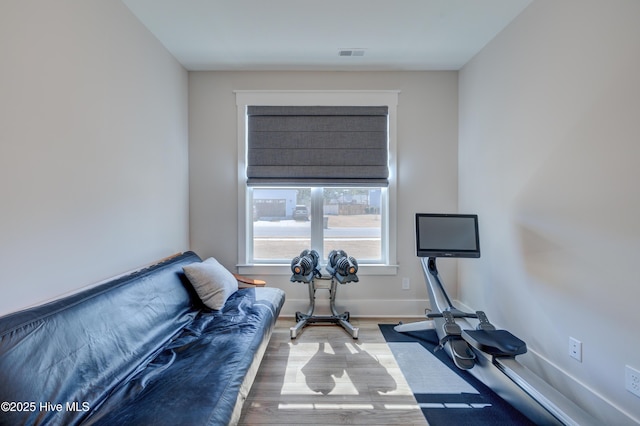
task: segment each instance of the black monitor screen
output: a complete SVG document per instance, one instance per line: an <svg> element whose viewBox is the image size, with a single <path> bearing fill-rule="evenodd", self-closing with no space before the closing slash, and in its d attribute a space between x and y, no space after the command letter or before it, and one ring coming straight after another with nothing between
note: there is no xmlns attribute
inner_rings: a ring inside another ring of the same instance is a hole
<svg viewBox="0 0 640 426"><path fill-rule="evenodd" d="M416 218L416 233L417 253L418 257L467 257L476 258L480 257L480 252L477 215L445 214L437 214L417 213Z"/></svg>

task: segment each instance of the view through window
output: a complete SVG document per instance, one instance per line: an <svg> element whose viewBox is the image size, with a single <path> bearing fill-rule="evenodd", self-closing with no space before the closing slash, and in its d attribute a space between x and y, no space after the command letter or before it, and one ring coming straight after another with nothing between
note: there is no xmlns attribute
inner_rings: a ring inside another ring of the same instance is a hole
<svg viewBox="0 0 640 426"><path fill-rule="evenodd" d="M383 214L385 209L382 208L385 188L311 188L293 187L291 188L253 188L252 193L253 215L253 262L275 262L289 261L303 250L311 248L317 250L325 259L331 250L341 249L361 262L379 263L383 261L382 232ZM313 214L314 210L323 213L317 217Z"/></svg>

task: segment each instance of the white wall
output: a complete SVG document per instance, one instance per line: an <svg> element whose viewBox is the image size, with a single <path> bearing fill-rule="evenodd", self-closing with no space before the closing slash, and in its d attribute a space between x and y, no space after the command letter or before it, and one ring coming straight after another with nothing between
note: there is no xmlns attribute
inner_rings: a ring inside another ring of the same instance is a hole
<svg viewBox="0 0 640 426"><path fill-rule="evenodd" d="M397 276L361 276L360 282L339 287L337 305L355 316L412 315L421 316L428 305L426 288L414 246L413 216L418 211L457 211L457 72L191 72L189 80L190 182L190 201L191 247L202 256L216 256L227 268L234 269L237 263L238 196L237 183L237 130L235 90L400 90L397 119L398 180L397 255L399 267ZM267 277L270 285L284 289L288 293L283 315L292 315L297 310L305 310L308 305L308 291L303 284L289 282L290 275ZM402 276L411 278L411 291L403 291L401 284ZM442 268L455 281L455 267L449 265ZM323 307L319 298L319 310Z"/></svg>
<svg viewBox="0 0 640 426"><path fill-rule="evenodd" d="M486 310L492 320L525 340L533 353L523 359L568 397L577 401L608 424L631 424L640 421L640 399L625 390L625 364L640 369L638 254L640 250L640 144L638 138L640 134L640 2L632 0L598 1L571 0L553 1L537 0L460 72L460 144L459 149L460 209L479 212L482 252L481 260L460 261L460 299L471 307ZM568 356L569 336L583 341L583 362L576 362Z"/></svg>
<svg viewBox="0 0 640 426"><path fill-rule="evenodd" d="M0 5L0 215L0 314L44 301L188 248L188 74L118 0L63 0L57 1L3 0Z"/></svg>

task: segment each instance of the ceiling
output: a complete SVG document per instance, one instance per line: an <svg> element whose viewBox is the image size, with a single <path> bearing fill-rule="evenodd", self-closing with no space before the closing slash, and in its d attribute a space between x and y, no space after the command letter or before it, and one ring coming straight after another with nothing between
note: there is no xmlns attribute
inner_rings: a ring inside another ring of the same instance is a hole
<svg viewBox="0 0 640 426"><path fill-rule="evenodd" d="M530 4L531 0L290 0L122 0L134 14L188 70L458 70Z"/></svg>

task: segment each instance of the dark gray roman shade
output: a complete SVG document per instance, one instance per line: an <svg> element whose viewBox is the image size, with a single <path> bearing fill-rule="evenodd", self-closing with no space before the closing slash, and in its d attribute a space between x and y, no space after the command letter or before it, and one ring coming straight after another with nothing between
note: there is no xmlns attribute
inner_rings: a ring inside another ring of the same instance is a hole
<svg viewBox="0 0 640 426"><path fill-rule="evenodd" d="M248 149L247 168L248 186L284 186L295 185L318 186L388 186L388 107L381 106L248 106Z"/></svg>

